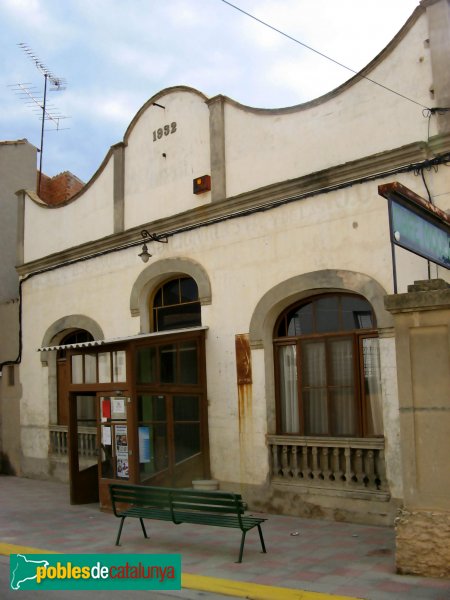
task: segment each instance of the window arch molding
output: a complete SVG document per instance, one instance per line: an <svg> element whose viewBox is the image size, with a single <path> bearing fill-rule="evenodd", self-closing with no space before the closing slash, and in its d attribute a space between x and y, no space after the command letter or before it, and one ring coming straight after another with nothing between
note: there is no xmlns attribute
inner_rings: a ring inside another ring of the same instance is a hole
<svg viewBox="0 0 450 600"><path fill-rule="evenodd" d="M357 294L367 299L374 311L378 329L393 327L393 317L384 309L384 298L387 294L386 290L376 281L367 275L351 271L337 270L323 270L296 276L284 281L270 289L259 301L253 313L250 323L250 343L253 348L266 348L271 345L274 326L280 314L291 305L304 299L326 292L348 292Z"/></svg>
<svg viewBox="0 0 450 600"><path fill-rule="evenodd" d="M74 314L60 318L48 327L42 339L41 346L58 345L71 331L80 330L86 330L92 335L94 339L102 340L105 336L103 331L99 324L88 316L79 314ZM41 364L48 367L48 387L49 413L50 423L57 423L57 398L58 394L57 387L57 359L56 352L49 352L45 351L40 353Z"/></svg>
<svg viewBox="0 0 450 600"><path fill-rule="evenodd" d="M58 345L71 330L86 330L92 335L95 340L99 340L104 339L104 334L102 329L97 322L87 316L74 314L75 315L69 315L59 319L49 326L42 339L41 346L43 347L53 345ZM48 359L48 352L41 352L41 363L47 363Z"/></svg>
<svg viewBox="0 0 450 600"><path fill-rule="evenodd" d="M172 258L158 261L149 266L142 271L136 280L133 286L130 297L130 310L132 316L140 316L140 329L141 333L146 333L150 331L150 323L148 307L148 299L155 289L170 278L180 276L189 276L197 283L199 299L201 305L206 305L211 304L211 287L209 278L204 268L198 263L189 259L181 258Z"/></svg>
<svg viewBox="0 0 450 600"><path fill-rule="evenodd" d="M348 292L357 294L367 299L374 310L378 329L393 328L393 317L384 309L384 298L387 292L377 281L365 274L351 271L327 269L295 276L276 285L264 294L256 306L251 318L249 332L250 344L253 349L264 349L264 369L266 396L267 424L269 432L275 432L276 426L275 384L274 369L273 332L277 320L282 312L290 306L304 299L327 292Z"/></svg>

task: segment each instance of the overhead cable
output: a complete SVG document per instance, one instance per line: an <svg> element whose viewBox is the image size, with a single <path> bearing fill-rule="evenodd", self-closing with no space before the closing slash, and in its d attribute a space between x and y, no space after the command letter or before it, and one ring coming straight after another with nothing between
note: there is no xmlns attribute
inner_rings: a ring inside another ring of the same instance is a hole
<svg viewBox="0 0 450 600"><path fill-rule="evenodd" d="M364 79L379 87L421 107L427 110L431 110L430 108L415 100L390 88L389 87L374 80L349 67L325 54L317 50L284 32L233 4L227 0L220 0L226 4L259 23L294 42L304 47L322 57L347 70L363 79Z"/></svg>

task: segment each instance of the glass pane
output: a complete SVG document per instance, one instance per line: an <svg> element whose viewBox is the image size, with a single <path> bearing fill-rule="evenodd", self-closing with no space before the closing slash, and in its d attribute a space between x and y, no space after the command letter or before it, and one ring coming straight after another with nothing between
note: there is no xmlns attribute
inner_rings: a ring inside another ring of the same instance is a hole
<svg viewBox="0 0 450 600"><path fill-rule="evenodd" d="M117 351L112 353L113 361L113 382L126 382L126 351Z"/></svg>
<svg viewBox="0 0 450 600"><path fill-rule="evenodd" d="M140 422L161 421L166 421L166 410L165 397L163 396L147 395L138 396L138 419Z"/></svg>
<svg viewBox="0 0 450 600"><path fill-rule="evenodd" d="M147 348L142 348L137 351L137 379L138 383L152 383L157 381L156 372L157 368L156 363L156 347L149 347Z"/></svg>
<svg viewBox="0 0 450 600"><path fill-rule="evenodd" d="M201 309L199 302L178 305L166 308L161 308L156 311L156 320L157 330L160 331L183 328L192 326L201 325Z"/></svg>
<svg viewBox="0 0 450 600"><path fill-rule="evenodd" d="M71 360L72 379L72 383L78 384L83 383L83 355L72 355Z"/></svg>
<svg viewBox="0 0 450 600"><path fill-rule="evenodd" d="M198 299L198 288L196 282L191 278L185 278L180 280L181 302L187 302L194 301Z"/></svg>
<svg viewBox="0 0 450 600"><path fill-rule="evenodd" d="M101 430L101 476L105 478L114 478L115 475L114 470L113 447L112 444L112 427L109 425L102 425Z"/></svg>
<svg viewBox="0 0 450 600"><path fill-rule="evenodd" d="M157 292L156 294L153 302L153 306L156 307L162 306L162 288L160 288Z"/></svg>
<svg viewBox="0 0 450 600"><path fill-rule="evenodd" d="M96 354L88 354L86 353L84 357L85 363L85 383L96 383L97 379L97 375L96 366L97 362L96 358Z"/></svg>
<svg viewBox="0 0 450 600"><path fill-rule="evenodd" d="M173 396L173 417L175 421L200 421L199 396Z"/></svg>
<svg viewBox="0 0 450 600"><path fill-rule="evenodd" d="M313 307L312 303L310 303L290 313L287 317L287 335L290 336L305 335L313 332Z"/></svg>
<svg viewBox="0 0 450 600"><path fill-rule="evenodd" d="M174 426L175 448L175 462L177 463L199 453L201 448L200 437L200 425L197 423L175 423Z"/></svg>
<svg viewBox="0 0 450 600"><path fill-rule="evenodd" d="M98 373L99 383L107 383L111 382L111 357L110 352L98 353Z"/></svg>
<svg viewBox="0 0 450 600"><path fill-rule="evenodd" d="M349 436L353 436L357 434L356 421L355 401L353 389L340 389L331 393L332 411L333 418L332 421L332 435L340 436L344 435Z"/></svg>
<svg viewBox="0 0 450 600"><path fill-rule="evenodd" d="M176 346L173 344L169 345L159 347L160 357L160 379L161 383L176 383Z"/></svg>
<svg viewBox="0 0 450 600"><path fill-rule="evenodd" d="M154 474L167 468L168 464L167 435L166 424L155 424L157 425L139 426L138 430L139 440L140 481L142 482L146 480Z"/></svg>
<svg viewBox="0 0 450 600"><path fill-rule="evenodd" d="M198 371L197 348L196 342L187 342L179 344L179 346L180 383L185 384L194 384L198 383Z"/></svg>
<svg viewBox="0 0 450 600"><path fill-rule="evenodd" d="M309 390L304 390L302 395L303 401L305 425L305 435L323 435L328 434L328 419L327 396L326 389L311 389Z"/></svg>
<svg viewBox="0 0 450 600"><path fill-rule="evenodd" d="M280 384L281 422L282 433L299 433L299 427L298 399L297 376L297 357L296 346L283 346L279 347L279 362Z"/></svg>
<svg viewBox="0 0 450 600"><path fill-rule="evenodd" d="M383 429L381 386L379 352L379 342L378 338L366 338L362 339L363 349L363 360L364 364L363 375L367 420L367 435L383 435Z"/></svg>
<svg viewBox="0 0 450 600"><path fill-rule="evenodd" d="M302 383L302 387L319 386L326 386L326 373L325 350L325 344L322 340L317 342L310 341L301 343L302 354L301 367Z"/></svg>
<svg viewBox="0 0 450 600"><path fill-rule="evenodd" d="M365 299L348 296L342 296L342 326L343 330L361 329L366 328L371 328L374 326L371 307L369 303Z"/></svg>
<svg viewBox="0 0 450 600"><path fill-rule="evenodd" d="M96 400L95 396L76 396L77 410L77 421L79 427L96 427L96 417L95 404Z"/></svg>
<svg viewBox="0 0 450 600"><path fill-rule="evenodd" d="M353 351L353 346L352 339L347 338L339 339L329 340L328 345L330 354L331 370L331 385L345 386L349 386L353 388L354 384Z"/></svg>
<svg viewBox="0 0 450 600"><path fill-rule="evenodd" d="M163 305L166 306L170 305L179 304L180 300L179 291L179 279L178 279L167 282L163 287Z"/></svg>
<svg viewBox="0 0 450 600"><path fill-rule="evenodd" d="M339 322L339 317L338 296L319 298L315 303L316 313L316 332L320 333L337 331L340 329Z"/></svg>

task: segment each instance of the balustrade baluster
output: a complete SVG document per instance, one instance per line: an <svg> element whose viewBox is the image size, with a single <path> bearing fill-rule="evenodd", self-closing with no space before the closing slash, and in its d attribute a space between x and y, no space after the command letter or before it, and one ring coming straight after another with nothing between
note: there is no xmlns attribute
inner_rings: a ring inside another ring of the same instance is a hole
<svg viewBox="0 0 450 600"><path fill-rule="evenodd" d="M366 474L367 482L367 486L371 489L376 489L375 463L375 456L373 450L366 450L364 458L364 469Z"/></svg>
<svg viewBox="0 0 450 600"><path fill-rule="evenodd" d="M321 454L322 458L321 463L321 467L323 479L326 481L330 481L331 479L330 461L329 452L329 448L323 446Z"/></svg>
<svg viewBox="0 0 450 600"><path fill-rule="evenodd" d="M308 446L303 446L302 448L301 465L301 472L304 479L306 479L310 478L311 474L311 470L308 458L309 458Z"/></svg>
<svg viewBox="0 0 450 600"><path fill-rule="evenodd" d="M351 448L347 446L344 450L345 462L345 477L346 485L351 485L353 476L351 461Z"/></svg>
<svg viewBox="0 0 450 600"><path fill-rule="evenodd" d="M381 449L376 452L375 465L377 478L379 481L379 489L382 491L387 491L388 489L386 476L385 463L384 451L385 450Z"/></svg>
<svg viewBox="0 0 450 600"><path fill-rule="evenodd" d="M277 444L273 444L272 447L272 475L276 477L279 475L279 469L278 452L278 448Z"/></svg>
<svg viewBox="0 0 450 600"><path fill-rule="evenodd" d="M289 467L288 452L288 447L287 445L283 445L282 450L282 472L284 477L288 477L290 471Z"/></svg>
<svg viewBox="0 0 450 600"><path fill-rule="evenodd" d="M319 466L318 453L318 449L315 445L312 448L312 472L314 479L318 479L321 474L321 471Z"/></svg>
<svg viewBox="0 0 450 600"><path fill-rule="evenodd" d="M342 482L344 474L341 468L340 459L340 448L335 447L332 451L332 475L335 482Z"/></svg>
<svg viewBox="0 0 450 600"><path fill-rule="evenodd" d="M298 477L299 470L298 466L297 451L297 446L293 445L291 449L291 456L292 454L291 463L291 472L294 479L297 479Z"/></svg>
<svg viewBox="0 0 450 600"><path fill-rule="evenodd" d="M356 449L354 452L354 472L356 479L356 483L360 485L364 485L364 481L365 475L363 467L363 453L361 449Z"/></svg>

